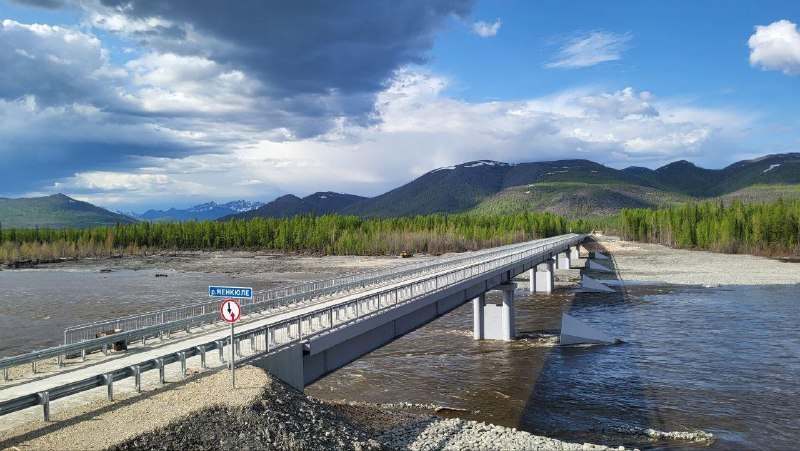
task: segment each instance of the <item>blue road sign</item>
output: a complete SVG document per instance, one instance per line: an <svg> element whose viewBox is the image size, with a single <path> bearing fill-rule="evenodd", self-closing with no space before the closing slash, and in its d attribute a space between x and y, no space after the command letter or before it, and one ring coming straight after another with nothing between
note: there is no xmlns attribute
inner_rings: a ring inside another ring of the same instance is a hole
<svg viewBox="0 0 800 451"><path fill-rule="evenodd" d="M249 287L239 287L217 286L209 286L208 291L208 295L211 297L218 297L241 298L252 298L252 294L253 290Z"/></svg>

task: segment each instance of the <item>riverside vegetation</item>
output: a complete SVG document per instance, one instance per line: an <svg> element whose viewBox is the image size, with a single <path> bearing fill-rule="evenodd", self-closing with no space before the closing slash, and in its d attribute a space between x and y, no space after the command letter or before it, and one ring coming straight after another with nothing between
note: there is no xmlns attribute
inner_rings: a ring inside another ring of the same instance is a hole
<svg viewBox="0 0 800 451"><path fill-rule="evenodd" d="M623 209L619 214L618 232L623 239L653 243L682 248L696 248L718 252L784 255L800 253L800 201L784 201L780 199L774 203L748 205L736 200L728 207L721 203L689 203L679 206L654 209Z"/></svg>
<svg viewBox="0 0 800 451"><path fill-rule="evenodd" d="M0 225L0 260L13 261L24 259L43 260L105 256L116 254L142 254L159 250L188 250L259 249L281 251L300 251L340 255L395 255L404 251L436 254L474 250L573 232L591 231L592 223L582 220L569 221L552 213L520 213L515 215L427 215L411 217L362 219L356 216L326 215L318 216L300 215L289 218L256 218L245 220L168 223L142 223L82 229L3 229Z"/></svg>
<svg viewBox="0 0 800 451"><path fill-rule="evenodd" d="M800 253L800 200L780 200L766 204L745 204L737 200L726 206L723 202L688 203L655 209L623 209L618 216L572 220L550 213L484 214L437 214L390 218L363 218L353 215L328 214L319 216L299 215L289 218L258 218L223 221L191 221L176 223L141 223L78 229L20 229L0 227L0 260L10 262L25 260L41 261L126 254L139 255L167 250L208 250L257 249L287 252L308 252L331 255L394 255L404 252L437 254L481 249L572 232L585 233L597 228L615 232L623 239L666 245L670 247L703 249L718 252L787 255Z"/></svg>

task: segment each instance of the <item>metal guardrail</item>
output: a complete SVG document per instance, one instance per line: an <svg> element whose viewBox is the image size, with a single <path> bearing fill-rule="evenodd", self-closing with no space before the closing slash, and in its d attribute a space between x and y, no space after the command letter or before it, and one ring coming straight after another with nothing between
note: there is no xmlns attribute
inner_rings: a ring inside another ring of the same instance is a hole
<svg viewBox="0 0 800 451"><path fill-rule="evenodd" d="M520 261L533 258L563 247L580 243L586 236L571 234L521 250L515 249L510 253L432 276L359 297L272 324L241 332L234 337L236 347L242 339L250 338L251 348L257 348L256 337L263 337L263 352L267 353L280 350L313 336L320 335L374 315L382 311L411 302L416 298L442 290ZM226 343L231 344L229 338L222 338L175 352L99 375L44 391L0 402L0 416L42 404L45 420L49 421L49 402L64 397L102 386L107 386L109 400L113 400L113 385L114 381L134 376L136 390L140 391L140 377L142 372L158 368L160 372L160 382L164 384L164 365L180 361L182 365L182 375L186 375L186 358L201 355L201 368L205 369L205 353L210 350L219 349L220 359L224 364L223 349ZM111 336L100 339L108 344L119 340L122 336ZM243 306L243 311L253 306ZM218 315L216 311L207 315ZM82 343L67 346L77 346Z"/></svg>
<svg viewBox="0 0 800 451"><path fill-rule="evenodd" d="M459 263L466 260L504 251L525 245L525 242L476 252L468 256L457 256L378 270L368 271L268 290L263 290L256 293L252 299L244 299L239 303L243 305L259 304L274 300L293 297L297 295L308 295L309 299L346 291L351 291L401 277L411 277L417 273L437 270L445 266ZM119 329L126 331L142 329L161 324L171 327L170 325L181 320L203 316L218 309L219 300L209 300L204 302L123 317L110 320L99 321L70 327L64 331L64 345L96 338L97 334L110 330Z"/></svg>
<svg viewBox="0 0 800 451"><path fill-rule="evenodd" d="M131 342L140 339L144 342L149 337L161 336L173 330L184 329L188 331L191 327L221 321L217 309L219 301L215 300L212 308L205 308L198 314L167 322L144 326L99 338L91 338L77 342L0 359L0 368L3 382L8 381L8 369L12 367L31 364L32 372L36 374L36 362L55 358L61 367L66 356L80 354L84 357L87 352L100 349L104 351L113 343L122 341ZM391 281L403 277L418 276L423 273L439 271L450 266L462 266L528 247L534 242L538 245L547 245L565 240L562 236L499 247L477 252L467 256L453 257L411 265L412 269L402 268L388 268L395 271L387 275L381 275L361 280L356 288L351 284L335 285L331 288L297 293L280 298L242 304L242 315L249 315L287 309L312 299L347 291L351 291L355 288L363 289L372 284ZM383 271L360 273L358 277L385 272ZM296 287L289 287L286 292L291 292ZM340 278L338 280L350 280L350 277ZM212 305L211 302L202 305Z"/></svg>
<svg viewBox="0 0 800 451"><path fill-rule="evenodd" d="M186 375L186 358L201 355L201 368L205 371L206 351L219 349L220 361L224 362L223 349L226 342L237 350L242 339L250 338L251 350L257 347L256 338L263 337L263 353L277 351L300 342L304 339L329 332L383 311L411 302L416 298L442 290L520 261L540 256L549 251L580 243L586 236L573 234L535 245L526 249L514 249L509 253L456 269L359 297L278 322L236 334L233 344L226 338L211 341L129 366L44 391L0 402L0 416L42 404L45 421L50 421L50 401L106 385L109 401L114 399L114 381L134 376L136 391L141 391L141 373L153 369L159 368L159 380L164 384L164 365L180 361L182 374ZM119 341L120 336L109 336L101 339L109 344L114 341ZM243 311L253 307L243 306Z"/></svg>

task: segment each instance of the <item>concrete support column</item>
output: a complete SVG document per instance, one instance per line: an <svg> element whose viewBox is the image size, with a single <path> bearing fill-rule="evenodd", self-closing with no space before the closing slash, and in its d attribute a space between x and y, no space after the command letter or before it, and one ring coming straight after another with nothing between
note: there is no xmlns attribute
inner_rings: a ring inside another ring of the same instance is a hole
<svg viewBox="0 0 800 451"><path fill-rule="evenodd" d="M535 267L535 292L542 293L548 293L552 292L554 284L554 273L553 268L555 262L553 258L546 260Z"/></svg>
<svg viewBox="0 0 800 451"><path fill-rule="evenodd" d="M529 289L530 293L534 293L536 290L536 267L534 267L529 270Z"/></svg>
<svg viewBox="0 0 800 451"><path fill-rule="evenodd" d="M569 253L569 257L572 263L573 260L577 260L580 258L580 254L578 246L574 246L570 247Z"/></svg>
<svg viewBox="0 0 800 451"><path fill-rule="evenodd" d="M570 269L570 260L569 251L565 251L558 254L556 260L556 269Z"/></svg>
<svg viewBox="0 0 800 451"><path fill-rule="evenodd" d="M484 317L485 297L485 293L479 296L473 300L474 320L474 340L484 340Z"/></svg>
<svg viewBox="0 0 800 451"><path fill-rule="evenodd" d="M514 291L516 288L516 283L508 283L495 288L503 291L503 299L501 321L502 339L505 341L511 341L515 335L515 308Z"/></svg>

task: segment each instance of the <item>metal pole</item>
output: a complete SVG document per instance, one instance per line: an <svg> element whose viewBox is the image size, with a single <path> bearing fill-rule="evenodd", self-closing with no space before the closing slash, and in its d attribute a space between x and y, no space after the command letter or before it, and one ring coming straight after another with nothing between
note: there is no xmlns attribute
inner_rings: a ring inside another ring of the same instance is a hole
<svg viewBox="0 0 800 451"><path fill-rule="evenodd" d="M235 389L235 357L234 328L234 324L235 323L231 322L230 333L231 331L230 348L230 358L231 378L232 388Z"/></svg>
<svg viewBox="0 0 800 451"><path fill-rule="evenodd" d="M49 423L50 419L49 392L46 391L39 393L40 400L41 404L42 402L44 421Z"/></svg>
<svg viewBox="0 0 800 451"><path fill-rule="evenodd" d="M114 395L113 392L113 386L114 374L110 373L105 376L106 380L107 389L108 401L112 403Z"/></svg>

